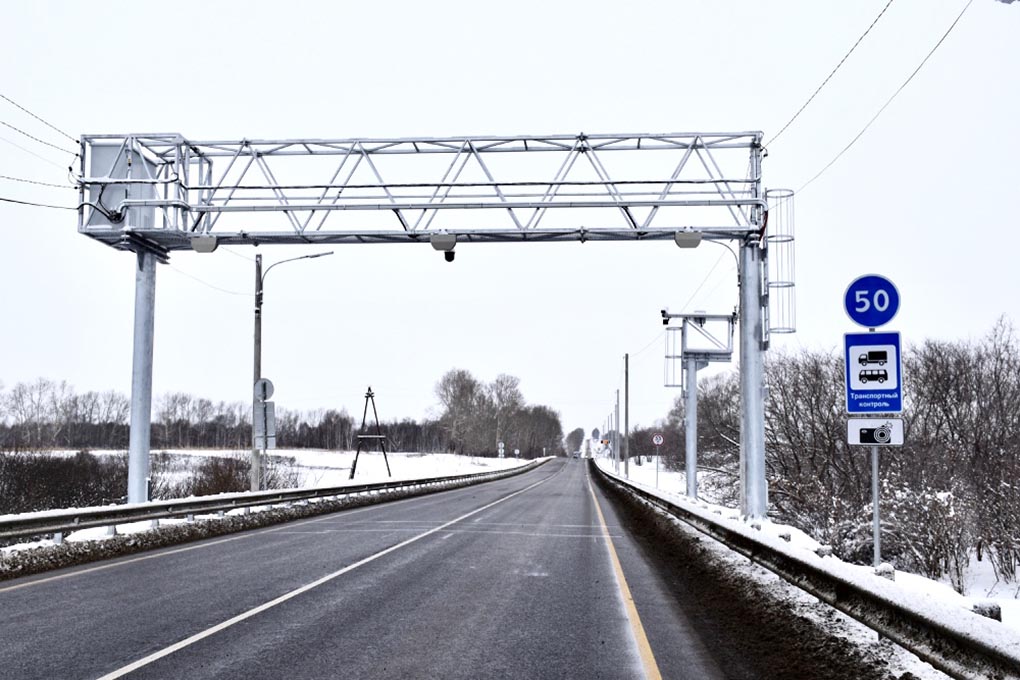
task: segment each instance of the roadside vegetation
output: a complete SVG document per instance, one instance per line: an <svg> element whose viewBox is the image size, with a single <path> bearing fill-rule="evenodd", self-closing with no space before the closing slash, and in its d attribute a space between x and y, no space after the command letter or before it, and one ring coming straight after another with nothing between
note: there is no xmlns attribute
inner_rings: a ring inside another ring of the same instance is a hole
<svg viewBox="0 0 1020 680"><path fill-rule="evenodd" d="M883 558L897 568L937 579L945 578L961 593L970 559L989 560L999 580L1016 583L1020 561L1020 342L1012 325L1001 319L984 337L968 341L928 340L907 349L903 358L905 446L881 448L880 471ZM766 448L770 514L774 521L793 525L830 546L842 560L869 564L872 547L871 448L847 445L843 359L839 351L770 352L767 356ZM721 471L732 481L728 497L719 500L732 504L738 501L740 406L738 374L734 371L699 381L698 439L699 465ZM683 470L684 406L679 398L665 419L653 427L633 429L630 440L632 465L655 452L650 439L657 430L666 438L662 449L668 469Z"/></svg>
<svg viewBox="0 0 1020 680"><path fill-rule="evenodd" d="M42 378L30 383L18 383L6 390L0 383L0 514L121 502L127 485L127 453L129 433L129 398L115 391L78 393L65 382ZM563 453L563 434L558 414L547 406L526 404L516 377L503 374L486 384L463 369L452 369L438 381L435 390L442 415L435 419L402 419L380 423L390 451L498 456L498 442L504 442L505 455L528 459ZM183 393L166 393L154 401L151 437L151 498L162 499L248 490L250 462L245 451L251 447L251 405L240 402L217 402ZM283 408L276 410L277 446L282 449L354 450L361 428L345 410L294 411ZM267 488L296 487L299 476L285 460L269 456ZM204 456L196 466L192 457L166 452L190 449L237 451L232 455ZM369 433L374 433L374 422L368 423Z"/></svg>

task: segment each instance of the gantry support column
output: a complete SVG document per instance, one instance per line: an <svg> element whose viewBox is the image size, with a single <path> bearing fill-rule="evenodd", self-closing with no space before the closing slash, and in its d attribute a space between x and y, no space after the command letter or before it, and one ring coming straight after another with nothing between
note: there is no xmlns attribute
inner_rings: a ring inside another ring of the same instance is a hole
<svg viewBox="0 0 1020 680"><path fill-rule="evenodd" d="M697 499L697 380L698 360L692 356L684 359L686 363L685 400L685 459L686 481L686 495L693 499ZM685 319L685 331L687 322Z"/></svg>
<svg viewBox="0 0 1020 680"><path fill-rule="evenodd" d="M136 253L134 331L131 398L128 483L128 503L141 503L149 500L149 466L151 422L152 379L154 335L155 272L157 257L152 251L140 250Z"/></svg>
<svg viewBox="0 0 1020 680"><path fill-rule="evenodd" d="M740 370L741 412L740 466L741 478L741 513L745 519L761 519L767 515L767 495L765 467L764 406L764 353L762 275L763 254L756 235L742 242L740 250Z"/></svg>

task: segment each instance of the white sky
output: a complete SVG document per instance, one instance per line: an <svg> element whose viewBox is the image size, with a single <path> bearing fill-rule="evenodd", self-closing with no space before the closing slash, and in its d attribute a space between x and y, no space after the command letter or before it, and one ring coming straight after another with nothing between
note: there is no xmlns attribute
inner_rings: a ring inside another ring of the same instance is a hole
<svg viewBox="0 0 1020 680"><path fill-rule="evenodd" d="M71 133L179 132L192 139L405 136L763 130L769 139L791 117L885 5L885 0L838 2L799 1L419 3L203 2L149 3L5 2L0 7L0 92ZM452 265L427 246L338 246L330 257L280 266L266 283L263 374L275 382L277 404L291 408L343 407L358 417L367 384L375 388L381 418L421 417L435 408L434 385L448 368L461 367L488 381L501 372L517 375L528 402L547 404L562 413L564 429L602 427L622 378L622 354L631 352L631 427L663 417L677 391L663 388L660 308L678 311L710 274L688 308L727 313L738 302L734 268L718 247L681 251L670 243L462 244ZM897 283L903 304L890 329L903 331L905 343L982 336L1000 315L1020 319L1013 241L1020 112L1020 5L975 0L960 23L920 73L849 152L796 199L798 333L775 341L776 347L838 348L843 332L856 330L841 309L844 289L860 273L882 273ZM6 387L43 376L88 389L130 390L133 299L132 257L77 235L75 213L0 203L1 380ZM253 248L211 254L175 253L157 277L154 392L184 391L218 400L250 400ZM766 186L799 188L848 143L920 62L964 6L965 0L898 0L813 103L770 149L764 168ZM0 174L60 183L67 173L0 140ZM0 196L74 206L74 192L0 181ZM0 119L57 144L61 137L1 100ZM0 136L64 165L68 158L0 126ZM263 246L265 264L313 250ZM219 292L189 277L238 294Z"/></svg>

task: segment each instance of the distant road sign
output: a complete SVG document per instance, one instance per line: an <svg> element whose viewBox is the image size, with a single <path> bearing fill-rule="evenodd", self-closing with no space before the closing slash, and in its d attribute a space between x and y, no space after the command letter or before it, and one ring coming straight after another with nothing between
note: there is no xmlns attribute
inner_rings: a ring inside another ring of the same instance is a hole
<svg viewBox="0 0 1020 680"><path fill-rule="evenodd" d="M275 402L258 400L255 405L253 416L254 440L254 448L262 450L275 449L276 442L275 419Z"/></svg>
<svg viewBox="0 0 1020 680"><path fill-rule="evenodd" d="M902 395L900 337L899 332L845 334L845 367L847 412L853 414L902 413Z"/></svg>
<svg viewBox="0 0 1020 680"><path fill-rule="evenodd" d="M664 436L660 433L655 433L652 439L654 446L661 446L664 441Z"/></svg>
<svg viewBox="0 0 1020 680"><path fill-rule="evenodd" d="M848 444L853 445L876 446L902 446L904 442L903 420L898 418L885 419L881 418L850 418L847 425L848 435Z"/></svg>
<svg viewBox="0 0 1020 680"><path fill-rule="evenodd" d="M897 314L899 303L899 296L898 291L893 283L884 277L877 275L865 275L854 280L847 288L844 299L845 309L848 315L855 323L868 328L876 328L889 322Z"/></svg>
<svg viewBox="0 0 1020 680"><path fill-rule="evenodd" d="M266 400L272 397L274 392L274 387L272 382L269 379L263 378L255 382L254 389L254 395L256 399Z"/></svg>

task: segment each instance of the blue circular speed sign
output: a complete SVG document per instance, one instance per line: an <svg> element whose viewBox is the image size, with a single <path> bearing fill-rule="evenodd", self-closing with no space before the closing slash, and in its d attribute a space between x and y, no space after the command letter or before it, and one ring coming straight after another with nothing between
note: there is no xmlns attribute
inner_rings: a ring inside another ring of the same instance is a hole
<svg viewBox="0 0 1020 680"><path fill-rule="evenodd" d="M851 283L845 293L845 309L850 318L857 324L870 328L876 328L889 322L897 314L899 303L899 294L893 283L884 277L877 275L866 275L858 278Z"/></svg>

